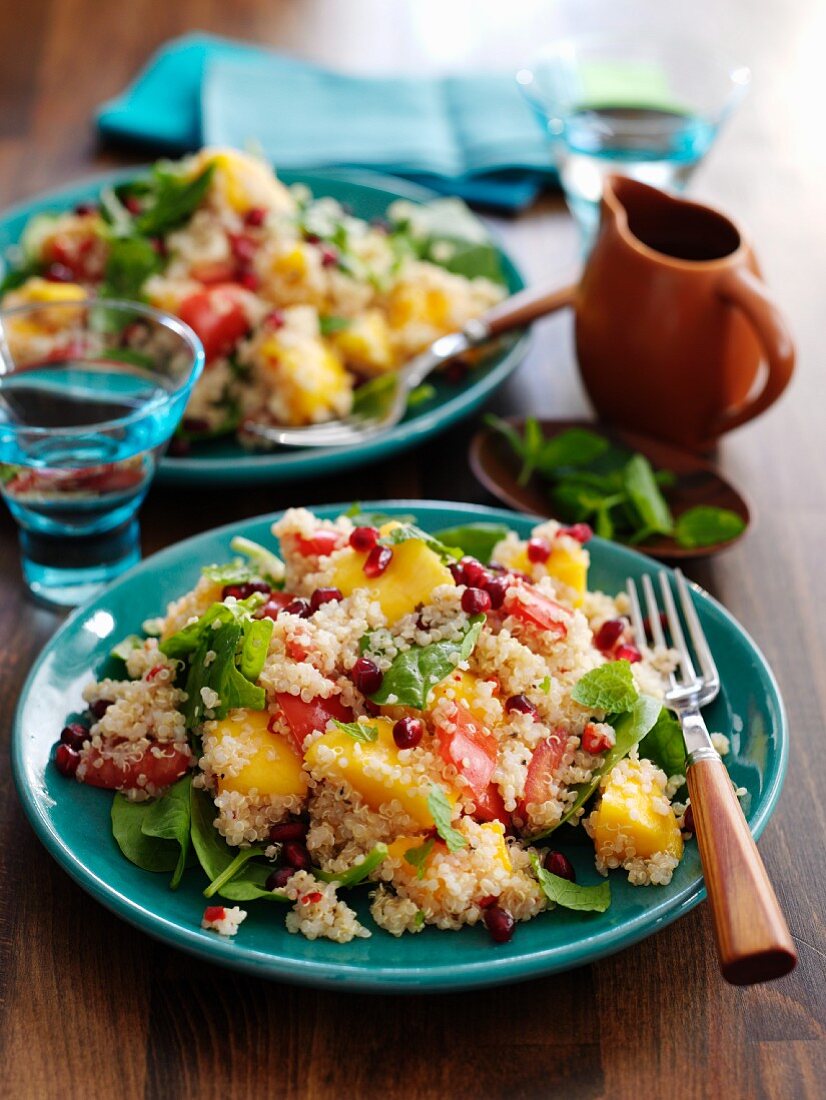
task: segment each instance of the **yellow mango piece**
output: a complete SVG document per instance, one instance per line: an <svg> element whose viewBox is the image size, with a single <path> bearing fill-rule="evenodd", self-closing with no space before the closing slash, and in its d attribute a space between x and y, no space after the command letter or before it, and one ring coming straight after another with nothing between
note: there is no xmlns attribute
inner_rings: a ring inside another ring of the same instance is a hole
<svg viewBox="0 0 826 1100"><path fill-rule="evenodd" d="M573 606L580 606L587 587L587 575L589 560L588 554L581 545L572 550L555 545L552 549L549 557L542 567L545 573L574 591L577 596L572 600ZM525 550L521 548L508 562L509 568L532 575L537 565L529 561Z"/></svg>
<svg viewBox="0 0 826 1100"><path fill-rule="evenodd" d="M393 722L381 717L372 719L362 719L361 724L378 730L377 740L372 742L358 742L343 730L335 729L326 733L311 744L305 755L306 765L313 774L320 778L342 779L355 789L372 809L377 810L384 804L396 799L413 821L424 829L432 828L435 824L427 802L430 789L422 791L414 787L410 780L401 778L398 771L406 767L399 761L399 753L392 736ZM453 802L452 796L446 792L449 801Z"/></svg>
<svg viewBox="0 0 826 1100"><path fill-rule="evenodd" d="M48 303L55 303L81 301L87 297L87 292L82 286L73 283L52 281L37 277L31 277L15 291L9 297L7 304Z"/></svg>
<svg viewBox="0 0 826 1100"><path fill-rule="evenodd" d="M476 691L480 679L473 674L462 670L456 669L442 681L433 687L429 695L427 711L431 711L439 700L443 698L450 698L457 703L465 707L475 719L484 725L487 721L488 716L486 710L478 705Z"/></svg>
<svg viewBox="0 0 826 1100"><path fill-rule="evenodd" d="M495 856L496 860L500 863L505 871L509 872L513 869L506 843L504 838L505 830L504 823L497 821L482 824L481 828L486 831L493 833L497 835L497 846Z"/></svg>
<svg viewBox="0 0 826 1100"><path fill-rule="evenodd" d="M347 326L333 336L333 343L347 364L361 374L372 376L380 375L394 368L395 361L387 324L381 312L371 308L353 319Z"/></svg>
<svg viewBox="0 0 826 1100"><path fill-rule="evenodd" d="M343 415L348 411L351 398L352 386L350 378L337 354L319 339L308 337L294 343L286 343L273 336L263 342L260 348L265 373L272 378L281 400L288 410L289 423L306 424L317 422L328 414Z"/></svg>
<svg viewBox="0 0 826 1100"><path fill-rule="evenodd" d="M271 265L273 273L280 276L295 280L304 276L307 270L307 260L301 245L296 245L295 247L276 256Z"/></svg>
<svg viewBox="0 0 826 1100"><path fill-rule="evenodd" d="M294 204L289 192L277 178L269 165L259 157L231 149L206 148L193 159L189 175L194 176L199 173L210 163L214 166L212 185L235 212L241 214L256 206L286 211L291 210Z"/></svg>
<svg viewBox="0 0 826 1100"><path fill-rule="evenodd" d="M597 854L605 857L616 855L622 860L628 856L647 858L664 851L678 859L682 857L683 843L676 817L670 807L664 814L659 810L664 798L664 786L652 776L651 765L628 759L619 767L619 774L612 772L602 790L601 803L589 816L589 825Z"/></svg>
<svg viewBox="0 0 826 1100"><path fill-rule="evenodd" d="M226 718L216 721L210 728L210 734L220 744L226 736L239 741L251 758L236 775L217 779L218 791L229 790L248 795L252 789L263 795L287 796L292 795L305 796L308 788L308 779L298 755L287 738L268 729L269 714L265 711L250 711L239 709L231 712Z"/></svg>
<svg viewBox="0 0 826 1100"><path fill-rule="evenodd" d="M393 546L393 557L388 567L379 577L368 578L362 570L367 554L350 549L341 553L336 562L331 583L347 597L357 588L366 588L375 594L390 625L415 610L418 605L427 603L434 588L441 585L454 583L451 573L434 552L421 539L411 539Z"/></svg>

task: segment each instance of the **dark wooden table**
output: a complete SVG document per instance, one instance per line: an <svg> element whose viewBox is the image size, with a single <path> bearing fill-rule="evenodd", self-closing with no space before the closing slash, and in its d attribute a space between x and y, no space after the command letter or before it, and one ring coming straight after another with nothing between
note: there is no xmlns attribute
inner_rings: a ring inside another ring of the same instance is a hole
<svg viewBox="0 0 826 1100"><path fill-rule="evenodd" d="M29 602L21 584L15 527L5 509L0 516L0 737L0 1094L15 1097L123 1096L446 1097L818 1097L826 1094L826 1002L824 764L826 546L826 308L826 218L823 200L822 96L826 22L816 0L737 0L720 13L711 2L659 13L680 34L682 20L726 35L755 69L754 90L699 176L696 191L727 206L750 228L770 282L791 319L799 343L799 373L791 392L769 416L727 439L718 458L725 471L751 494L757 520L748 538L728 554L692 572L746 624L776 670L788 706L792 746L787 788L760 845L800 950L799 968L783 981L752 989L729 988L718 976L706 905L633 950L568 974L493 991L413 998L318 992L255 980L193 961L122 924L76 887L37 843L12 790L6 746L13 708L29 665L60 620ZM376 70L483 64L512 65L555 25L540 0L464 3L449 0L192 0L101 3L97 0L6 0L0 6L0 202L5 203L128 158L97 149L89 120L95 104L121 88L154 47L168 37L196 27L269 43L346 68ZM377 470L276 488L238 489L219 498L213 493L154 488L142 514L145 553L212 525L288 505L381 497L425 497L485 501L466 464L469 425ZM574 416L586 407L575 369L569 320L562 317L537 326L534 350L492 406L498 410ZM548 198L527 214L497 226L532 279L554 279L576 260L576 237L559 199Z"/></svg>

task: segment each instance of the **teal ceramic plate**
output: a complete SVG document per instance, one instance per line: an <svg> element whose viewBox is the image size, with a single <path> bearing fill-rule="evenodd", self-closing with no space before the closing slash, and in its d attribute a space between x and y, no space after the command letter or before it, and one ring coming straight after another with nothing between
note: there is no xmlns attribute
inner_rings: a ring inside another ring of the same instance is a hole
<svg viewBox="0 0 826 1100"><path fill-rule="evenodd" d="M356 905L373 928L372 938L341 945L289 935L284 927L284 912L265 903L249 903L249 916L232 941L201 930L203 878L197 870L187 871L178 892L168 890L166 876L141 871L121 857L108 828L111 795L61 778L49 760L65 715L80 704L82 686L106 659L110 646L195 583L202 565L230 558L230 538L240 532L269 545L272 515L220 528L183 542L146 560L69 618L42 652L24 687L14 726L12 749L15 782L26 813L49 852L86 891L136 927L194 955L261 976L321 986L371 990L444 991L525 979L578 966L632 945L684 914L704 897L697 846L692 841L669 887L632 888L615 872L611 877L613 904L604 915L557 910L518 926L510 944L495 946L481 926L446 933L430 927L420 934L396 939L373 926L366 912L366 887ZM721 669L724 691L707 713L709 727L731 737L730 773L748 792L744 805L753 833L760 834L778 798L786 765L787 735L783 706L775 680L759 650L732 617L709 596L698 597L700 616ZM502 521L524 536L532 524L531 518L507 512L458 504L411 501L366 505L390 513L413 512L427 530L478 520ZM652 561L631 550L596 539L591 544L591 586L616 593L629 575L640 577ZM590 847L576 842L567 847L582 882L598 882ZM317 509L320 515L333 516L341 512L341 505Z"/></svg>
<svg viewBox="0 0 826 1100"><path fill-rule="evenodd" d="M269 453L249 452L231 439L200 445L187 457L165 457L160 464L159 479L168 483L204 485L286 481L332 473L381 460L418 444L473 413L521 362L527 351L530 337L525 332L504 339L460 384L437 378L430 380L437 393L408 413L402 422L382 437L345 449L286 449ZM306 172L286 171L278 174L285 183L305 183L316 196L327 195L349 205L357 216L368 219L384 215L389 205L400 198L423 203L439 197L436 193L412 183L366 171L340 170ZM69 209L77 203L94 199L103 186L134 177L140 169L98 175L17 205L0 215L0 258L18 241L30 216L39 213ZM502 268L510 293L524 288L524 280L512 259L500 249Z"/></svg>

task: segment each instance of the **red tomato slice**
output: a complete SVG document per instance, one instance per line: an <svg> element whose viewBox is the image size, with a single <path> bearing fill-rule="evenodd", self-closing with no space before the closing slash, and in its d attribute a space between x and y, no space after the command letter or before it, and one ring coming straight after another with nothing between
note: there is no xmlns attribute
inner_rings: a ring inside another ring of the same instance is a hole
<svg viewBox="0 0 826 1100"><path fill-rule="evenodd" d="M563 756L567 740L566 732L561 727L536 747L528 765L524 795L520 804L521 816L526 817L525 808L528 804L546 802L551 795L551 782Z"/></svg>
<svg viewBox="0 0 826 1100"><path fill-rule="evenodd" d="M82 752L82 762L88 764L82 781L88 785L115 790L122 790L139 787L138 778L145 775L148 782L159 788L167 787L186 773L193 759L189 750L171 746L161 746L164 755L156 756L150 747L142 756L122 767L110 757L103 755L97 748L90 748ZM101 766L95 766L96 760L102 760Z"/></svg>
<svg viewBox="0 0 826 1100"><path fill-rule="evenodd" d="M298 550L304 557L319 556L326 556L332 553L342 545L343 537L339 532L327 530L318 530L309 539L301 536L295 537Z"/></svg>
<svg viewBox="0 0 826 1100"><path fill-rule="evenodd" d="M190 273L193 279L210 286L231 281L236 273L236 266L233 260L215 260L193 264Z"/></svg>
<svg viewBox="0 0 826 1100"><path fill-rule="evenodd" d="M471 789L475 798L484 795L489 786L496 763L497 753L497 743L495 738L472 718L466 708L457 706L450 717L451 729L438 728L439 752L445 761L454 765Z"/></svg>
<svg viewBox="0 0 826 1100"><path fill-rule="evenodd" d="M517 593L509 589L504 601L503 608L505 613L535 627L563 636L567 633L569 613L565 608L535 589L527 586L520 586Z"/></svg>
<svg viewBox="0 0 826 1100"><path fill-rule="evenodd" d="M353 712L342 703L339 696L333 696L328 699L317 698L309 702L288 693L277 693L277 699L300 753L303 753L303 743L308 734L325 729L331 717L343 722L353 722Z"/></svg>
<svg viewBox="0 0 826 1100"><path fill-rule="evenodd" d="M208 362L227 354L248 331L250 326L239 296L239 287L230 283L220 283L188 296L178 308L178 316L194 330L201 340Z"/></svg>
<svg viewBox="0 0 826 1100"><path fill-rule="evenodd" d="M88 277L92 274L87 268L87 259L94 247L96 238L92 235L80 238L57 235L49 244L47 250L51 262L62 265L72 272L75 279L80 280Z"/></svg>
<svg viewBox="0 0 826 1100"><path fill-rule="evenodd" d="M512 824L511 816L506 809L499 789L492 782L483 793L474 796L476 810L473 816L478 821L485 822L500 821L508 829Z"/></svg>

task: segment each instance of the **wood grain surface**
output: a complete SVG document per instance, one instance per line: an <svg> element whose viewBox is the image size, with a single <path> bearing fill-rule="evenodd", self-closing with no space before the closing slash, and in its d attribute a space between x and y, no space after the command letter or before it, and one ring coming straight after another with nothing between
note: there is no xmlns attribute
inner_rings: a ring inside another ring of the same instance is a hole
<svg viewBox="0 0 826 1100"><path fill-rule="evenodd" d="M785 793L760 845L801 956L795 973L770 985L738 990L720 980L706 905L630 951L568 974L493 991L411 998L320 992L259 981L198 963L121 923L85 895L45 854L22 815L9 776L7 742L13 710L25 673L59 620L28 601L22 589L15 528L5 509L0 517L0 1095L14 1097L133 1097L460 1098L821 1097L826 1089L826 857L824 851L826 668L826 383L826 221L822 108L826 14L819 0L707 0L691 5L651 5L677 36L699 27L729 39L754 69L754 89L698 176L694 194L721 203L746 226L798 340L799 373L787 396L769 415L724 440L718 462L755 503L754 530L729 553L689 571L741 619L773 664L789 707L791 758ZM269 43L344 69L409 71L479 65L511 68L558 25L558 5L536 0L239 0L0 0L0 202L4 204L101 167L138 161L136 153L97 149L90 119L95 105L120 89L164 38L196 28ZM485 501L465 459L472 424L378 469L286 487L232 491L216 504L215 493L154 488L142 512L145 553L215 524L287 505L388 496ZM537 324L533 352L491 406L499 412L577 417L586 407L576 372L568 317ZM577 263L576 235L559 198L548 197L523 216L495 224L535 284L569 278ZM590 6L582 0L577 11L587 22Z"/></svg>

